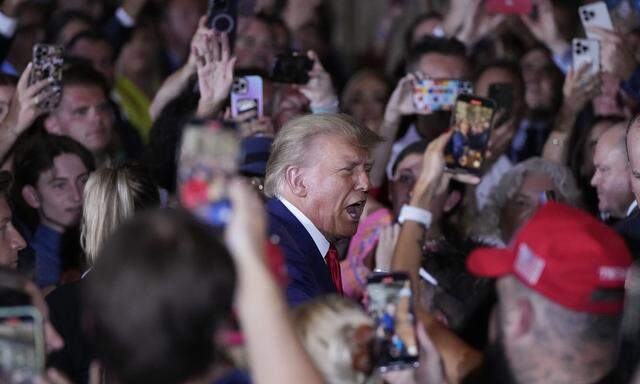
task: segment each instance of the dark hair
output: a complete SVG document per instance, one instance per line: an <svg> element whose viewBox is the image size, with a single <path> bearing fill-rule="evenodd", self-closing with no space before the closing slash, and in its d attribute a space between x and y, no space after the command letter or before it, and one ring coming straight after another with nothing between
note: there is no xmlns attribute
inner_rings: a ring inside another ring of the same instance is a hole
<svg viewBox="0 0 640 384"><path fill-rule="evenodd" d="M66 26L70 23L77 20L87 23L89 25L94 25L95 21L87 14L81 11L75 10L69 10L56 13L51 17L46 29L46 41L51 44L63 43L59 41L60 35L59 35Z"/></svg>
<svg viewBox="0 0 640 384"><path fill-rule="evenodd" d="M394 161L392 167L392 176L395 175L396 170L398 166L402 161L403 159L412 154L423 154L426 150L428 142L424 140L420 140L410 144L403 149L398 155Z"/></svg>
<svg viewBox="0 0 640 384"><path fill-rule="evenodd" d="M434 19L442 20L443 16L441 13L435 11L431 11L418 15L412 22L407 29L405 33L405 47L408 52L413 44L413 36L417 27L421 24L429 20Z"/></svg>
<svg viewBox="0 0 640 384"><path fill-rule="evenodd" d="M5 198L8 202L10 194L12 183L13 185L13 178L12 173L8 171L0 170L0 198Z"/></svg>
<svg viewBox="0 0 640 384"><path fill-rule="evenodd" d="M482 74L491 69L499 69L507 71L511 73L516 79L516 84L519 89L521 95L524 97L525 87L525 82L523 77L521 68L519 63L513 61L507 60L497 60L488 63L480 67L476 72L474 76L475 81L477 82Z"/></svg>
<svg viewBox="0 0 640 384"><path fill-rule="evenodd" d="M89 277L84 299L86 312L93 325L88 331L93 336L99 357L109 371L113 373L120 383L178 383L202 374L218 357L214 344L214 337L220 324L227 319L230 313L236 278L234 265L226 247L212 235L212 229L185 212L170 210L157 210L143 213L121 226L101 250L93 275Z"/></svg>
<svg viewBox="0 0 640 384"><path fill-rule="evenodd" d="M65 87L74 86L97 87L104 91L105 98L109 99L110 89L106 80L102 74L94 69L89 62L85 60L71 57L73 58L65 59L66 63L63 72L62 82L63 88L63 93Z"/></svg>
<svg viewBox="0 0 640 384"><path fill-rule="evenodd" d="M451 56L457 56L466 60L468 59L466 53L466 48L464 44L455 38L442 38L430 36L426 36L410 47L407 59L407 65L410 67L414 66L420 59L424 55L432 53Z"/></svg>
<svg viewBox="0 0 640 384"><path fill-rule="evenodd" d="M63 154L77 155L90 173L96 168L93 156L86 148L72 138L65 136L53 135L38 131L26 136L22 136L16 144L13 163L13 173L15 177L15 182L12 189L12 195L21 218L26 220L28 225L32 227L38 223L32 208L28 206L22 197L22 189L28 185L35 186L41 174L54 167L54 159Z"/></svg>
<svg viewBox="0 0 640 384"><path fill-rule="evenodd" d="M5 73L0 73L0 86L17 86L19 79L17 76L12 75Z"/></svg>
<svg viewBox="0 0 640 384"><path fill-rule="evenodd" d="M81 40L85 39L94 42L103 42L107 44L111 49L112 45L108 36L101 31L96 29L89 29L91 30L82 31L73 36L70 40L65 47L67 53L71 52L76 44ZM111 61L115 60L113 49L112 50L112 54Z"/></svg>

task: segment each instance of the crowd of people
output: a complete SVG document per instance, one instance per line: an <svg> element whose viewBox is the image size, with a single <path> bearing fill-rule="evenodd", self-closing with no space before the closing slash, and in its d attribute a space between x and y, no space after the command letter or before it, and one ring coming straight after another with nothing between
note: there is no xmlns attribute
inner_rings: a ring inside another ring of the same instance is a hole
<svg viewBox="0 0 640 384"><path fill-rule="evenodd" d="M0 383L90 384L181 383L430 383L640 383L640 263L640 157L640 2L629 0L531 0L523 1L447 0L3 0L0 9ZM580 11L584 5L598 6L614 27L588 25ZM586 39L599 51L587 61L577 60L576 39ZM34 335L18 348L13 330L22 321ZM211 15L230 11L232 29L219 31ZM41 47L51 47L48 66L60 66L43 74ZM11 309L30 308L38 316L11 315ZM476 115L474 101L486 108Z"/></svg>

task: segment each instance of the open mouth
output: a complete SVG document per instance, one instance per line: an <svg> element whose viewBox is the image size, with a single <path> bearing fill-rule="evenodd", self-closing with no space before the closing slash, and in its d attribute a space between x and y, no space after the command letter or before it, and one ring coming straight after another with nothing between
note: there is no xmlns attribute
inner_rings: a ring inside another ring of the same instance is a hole
<svg viewBox="0 0 640 384"><path fill-rule="evenodd" d="M366 200L361 200L361 201L348 205L345 210L352 221L358 222L359 221L363 211Z"/></svg>

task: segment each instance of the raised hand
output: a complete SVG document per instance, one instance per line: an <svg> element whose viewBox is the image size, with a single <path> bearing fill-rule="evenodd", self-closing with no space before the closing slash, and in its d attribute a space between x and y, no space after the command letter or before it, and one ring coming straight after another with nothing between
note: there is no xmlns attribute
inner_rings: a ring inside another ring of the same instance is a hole
<svg viewBox="0 0 640 384"><path fill-rule="evenodd" d="M601 60L602 70L618 76L624 81L629 79L638 65L633 52L629 49L630 44L626 43L624 36L616 32L596 27L591 27L587 30L591 33L600 41L601 49Z"/></svg>
<svg viewBox="0 0 640 384"><path fill-rule="evenodd" d="M402 116L415 114L419 113L414 106L412 97L413 95L413 86L416 81L419 81L422 75L418 73L410 73L401 78L389 99L386 106L384 116L384 124L395 124L399 122Z"/></svg>
<svg viewBox="0 0 640 384"><path fill-rule="evenodd" d="M41 80L29 86L28 81L33 65L29 63L19 80L16 91L11 100L8 113L5 120L10 131L16 136L20 134L30 126L39 117L48 111L41 107L42 101L59 91L50 86L54 80L50 78Z"/></svg>
<svg viewBox="0 0 640 384"><path fill-rule="evenodd" d="M332 83L331 77L321 64L317 54L313 51L309 51L306 56L314 62L312 69L309 72L309 80L307 84L299 86L298 90L308 99L309 99L311 108L325 108L334 106L338 99Z"/></svg>
<svg viewBox="0 0 640 384"><path fill-rule="evenodd" d="M521 19L531 32L535 38L542 42L555 54L562 54L569 48L569 44L564 40L559 31L554 15L553 5L550 0L532 0L533 7L537 7L538 13L537 18L534 19L531 15L520 15Z"/></svg>
<svg viewBox="0 0 640 384"><path fill-rule="evenodd" d="M221 110L223 105L229 94L233 80L233 70L236 60L235 56L231 58L228 35L224 33L220 34L212 30L209 30L196 40L193 48L196 59L198 82L200 93L200 98L197 109L196 116L202 118L207 118L212 116Z"/></svg>
<svg viewBox="0 0 640 384"><path fill-rule="evenodd" d="M463 23L461 28L457 35L457 37L468 45L472 45L494 31L501 24L505 21L506 17L504 14L499 14L491 15L486 12L482 0L471 0L466 6L466 13L463 19Z"/></svg>
<svg viewBox="0 0 640 384"><path fill-rule="evenodd" d="M589 65L587 63L576 69L570 69L565 79L563 87L563 93L564 99L563 108L577 115L583 109L585 105L601 92L602 80L600 75L593 75L589 73Z"/></svg>

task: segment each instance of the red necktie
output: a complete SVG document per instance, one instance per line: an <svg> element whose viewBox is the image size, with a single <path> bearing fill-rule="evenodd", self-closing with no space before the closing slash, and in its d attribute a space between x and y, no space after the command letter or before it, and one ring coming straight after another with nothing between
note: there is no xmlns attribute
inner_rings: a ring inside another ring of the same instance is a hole
<svg viewBox="0 0 640 384"><path fill-rule="evenodd" d="M328 266L331 276L333 282L339 294L343 296L343 290L341 278L340 265L337 251L334 245L330 245L329 251L326 256L326 262Z"/></svg>

